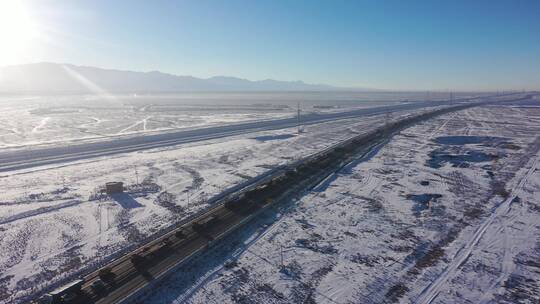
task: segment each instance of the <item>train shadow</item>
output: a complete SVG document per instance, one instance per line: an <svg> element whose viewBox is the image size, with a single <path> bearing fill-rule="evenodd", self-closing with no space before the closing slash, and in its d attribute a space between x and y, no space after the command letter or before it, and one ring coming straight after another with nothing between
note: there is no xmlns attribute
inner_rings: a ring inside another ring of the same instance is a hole
<svg viewBox="0 0 540 304"><path fill-rule="evenodd" d="M359 163L366 162L370 160L377 155L382 148L387 144L390 139L387 138L379 144L371 149L368 153L363 156L356 159L344 166L340 171L340 173L347 174L351 174L353 170Z"/></svg>
<svg viewBox="0 0 540 304"><path fill-rule="evenodd" d="M313 191L318 192L322 192L326 191L330 184L336 180L339 175L348 175L353 173L353 169L359 164L363 162L366 162L372 159L386 144L388 141L387 139L380 144L375 147L363 156L355 159L334 173L329 176L313 189Z"/></svg>
<svg viewBox="0 0 540 304"><path fill-rule="evenodd" d="M144 206L137 201L132 197L132 196L127 193L114 193L116 194L111 194L112 199L125 209L131 209L140 207Z"/></svg>

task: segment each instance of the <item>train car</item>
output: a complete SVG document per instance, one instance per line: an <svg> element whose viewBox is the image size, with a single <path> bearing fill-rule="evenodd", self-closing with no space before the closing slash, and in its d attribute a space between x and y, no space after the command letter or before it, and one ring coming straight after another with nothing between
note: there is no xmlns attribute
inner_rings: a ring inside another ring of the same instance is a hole
<svg viewBox="0 0 540 304"><path fill-rule="evenodd" d="M270 184L277 184L283 181L286 177L286 176L285 172L284 172L280 174L275 177L271 180Z"/></svg>
<svg viewBox="0 0 540 304"><path fill-rule="evenodd" d="M165 238L159 245L155 246L153 250L148 254L149 257L154 258L159 257L165 255L167 255L172 249L173 242L168 238Z"/></svg>
<svg viewBox="0 0 540 304"><path fill-rule="evenodd" d="M100 269L98 273L99 278L105 282L113 282L115 279L116 275L109 266L104 268Z"/></svg>
<svg viewBox="0 0 540 304"><path fill-rule="evenodd" d="M333 161L332 160L330 157L326 156L325 157L320 159L317 164L318 167L322 169L327 168L331 166Z"/></svg>
<svg viewBox="0 0 540 304"><path fill-rule="evenodd" d="M186 235L182 229L179 230L174 233L175 237L177 237L179 239L185 239L186 237Z"/></svg>
<svg viewBox="0 0 540 304"><path fill-rule="evenodd" d="M285 173L285 178L288 179L292 179L295 177L297 173L295 169L288 169Z"/></svg>
<svg viewBox="0 0 540 304"><path fill-rule="evenodd" d="M96 279L91 285L91 287L94 293L98 295L101 295L106 293L109 288L109 285L100 279Z"/></svg>
<svg viewBox="0 0 540 304"><path fill-rule="evenodd" d="M196 222L192 224L193 230L200 234L206 234L210 228L220 221L219 220L219 219L216 215L212 215L212 216L207 217Z"/></svg>
<svg viewBox="0 0 540 304"><path fill-rule="evenodd" d="M245 200L242 198L244 197L236 197L224 203L225 208L229 210L234 212L238 211L242 211L246 207Z"/></svg>
<svg viewBox="0 0 540 304"><path fill-rule="evenodd" d="M313 174L317 170L314 166L314 164L317 162L312 161L311 162L300 165L297 169L298 172L302 174L308 174L306 175Z"/></svg>
<svg viewBox="0 0 540 304"><path fill-rule="evenodd" d="M69 300L76 297L81 292L81 288L85 281L84 279L78 279L56 289L52 291L41 297L38 301L38 303L49 304L65 303L69 303Z"/></svg>
<svg viewBox="0 0 540 304"><path fill-rule="evenodd" d="M137 268L141 267L145 265L147 259L143 256L139 254L135 253L130 258L131 263Z"/></svg>

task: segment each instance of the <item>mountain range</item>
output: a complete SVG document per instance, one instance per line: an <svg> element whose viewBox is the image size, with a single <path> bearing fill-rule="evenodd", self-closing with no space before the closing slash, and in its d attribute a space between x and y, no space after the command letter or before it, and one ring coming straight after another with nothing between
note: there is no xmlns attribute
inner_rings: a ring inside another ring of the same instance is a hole
<svg viewBox="0 0 540 304"><path fill-rule="evenodd" d="M14 65L0 68L0 93L86 93L107 92L111 93L130 92L171 92L194 91L319 91L340 90L345 89L327 85L309 84L299 81L280 81L271 79L255 81L233 77L219 76L208 78L200 78L189 76L182 76L169 74L156 71L146 72L125 71L67 64L51 63L32 63L34 64Z"/></svg>

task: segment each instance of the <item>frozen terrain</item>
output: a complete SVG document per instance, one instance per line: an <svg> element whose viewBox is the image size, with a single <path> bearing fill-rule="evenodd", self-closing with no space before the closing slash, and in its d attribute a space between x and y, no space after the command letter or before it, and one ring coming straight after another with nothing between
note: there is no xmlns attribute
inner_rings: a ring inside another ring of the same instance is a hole
<svg viewBox="0 0 540 304"><path fill-rule="evenodd" d="M242 232L230 237L204 255L180 268L142 301L148 303L416 303L538 303L540 284L540 172L537 164L540 153L540 109L531 104L516 104L474 108L436 118L403 131L373 155L340 171L297 200L274 210L269 210Z"/></svg>
<svg viewBox="0 0 540 304"><path fill-rule="evenodd" d="M296 128L267 132L262 132L144 151L45 166L24 170L5 172L0 175L1 190L0 203L0 303L8 303L85 269L92 269L111 256L138 244L153 234L184 219L208 206L207 200L231 186L245 182L277 166L318 151L342 140L374 128L382 124L386 116L371 116L304 126L304 132L298 135ZM126 194L112 198L102 195L100 189L107 181L123 181L128 189ZM410 115L414 112L404 112L399 115Z"/></svg>
<svg viewBox="0 0 540 304"><path fill-rule="evenodd" d="M300 103L302 114L337 112L369 107L399 104L409 100L423 100L428 97L432 100L448 98L447 94L425 95L406 93L397 94L387 93L374 94L360 93L232 93L195 93L148 95L70 95L29 97L15 96L0 96L0 148L25 146L46 143L71 141L85 139L100 139L124 135L220 125L231 123L295 117L298 103Z"/></svg>

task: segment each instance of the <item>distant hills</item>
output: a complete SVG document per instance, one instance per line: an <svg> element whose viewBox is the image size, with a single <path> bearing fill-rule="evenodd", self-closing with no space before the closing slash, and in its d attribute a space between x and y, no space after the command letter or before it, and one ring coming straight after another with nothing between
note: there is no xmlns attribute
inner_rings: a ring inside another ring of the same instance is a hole
<svg viewBox="0 0 540 304"><path fill-rule="evenodd" d="M301 81L281 81L268 79L266 80L254 81L233 77L218 76L205 79L188 76L179 76L156 71L150 72L142 72L124 71L66 64L50 63L37 63L0 67L0 93L86 93L107 92L111 93L132 92L171 92L194 91L318 91L339 90L344 89L325 85L308 84Z"/></svg>

